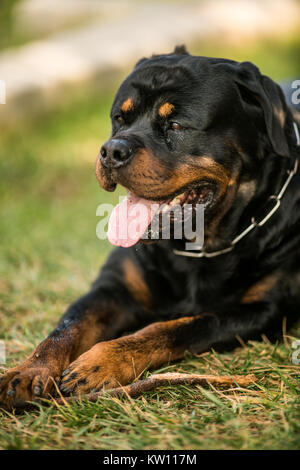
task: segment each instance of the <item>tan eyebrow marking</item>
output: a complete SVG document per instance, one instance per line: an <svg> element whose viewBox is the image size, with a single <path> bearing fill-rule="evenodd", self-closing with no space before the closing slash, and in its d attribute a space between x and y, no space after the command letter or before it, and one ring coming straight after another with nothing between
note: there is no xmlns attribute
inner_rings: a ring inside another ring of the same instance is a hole
<svg viewBox="0 0 300 470"><path fill-rule="evenodd" d="M126 99L123 103L121 107L121 109L123 112L127 112L133 110L134 106L133 99L131 98L127 98L129 99Z"/></svg>
<svg viewBox="0 0 300 470"><path fill-rule="evenodd" d="M158 114L162 117L166 117L171 114L175 106L172 104L168 102L167 102L163 104L159 107Z"/></svg>

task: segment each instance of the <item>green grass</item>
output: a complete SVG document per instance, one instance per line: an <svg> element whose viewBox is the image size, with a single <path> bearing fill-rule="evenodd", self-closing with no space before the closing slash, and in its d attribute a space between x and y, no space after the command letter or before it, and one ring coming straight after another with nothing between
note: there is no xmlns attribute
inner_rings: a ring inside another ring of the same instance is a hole
<svg viewBox="0 0 300 470"><path fill-rule="evenodd" d="M7 347L7 368L17 364L50 332L69 303L86 291L111 248L107 242L99 241L95 234L97 221L96 208L100 202L117 202L118 193L109 194L100 189L94 175L94 163L100 144L110 135L108 112L113 97L113 92L107 96L84 100L36 121L24 123L18 128L0 135L0 250L0 339L5 340ZM164 371L188 371L213 374L255 374L258 382L247 389L222 390L181 387L167 387L135 400L120 400L104 397L96 404L82 403L65 408L53 406L17 416L0 411L0 448L7 449L221 449L300 449L299 367L291 363L291 337L284 343L271 346L266 338L263 342L253 342L230 353L220 354L209 352L199 356L188 355L182 362L165 367ZM300 42L292 40L280 49L277 45L251 46L242 53L239 48L233 48L232 52L216 44L213 54L245 59L252 58L265 72L279 79L299 71L299 62L292 60ZM208 54L208 46L198 45L195 51ZM290 54L287 67L284 58L288 49ZM293 330L290 335L299 338L299 330Z"/></svg>
<svg viewBox="0 0 300 470"><path fill-rule="evenodd" d="M85 402L67 407L42 408L20 417L2 413L0 435L0 446L6 449L202 449L299 449L300 432L299 381L298 371L291 364L288 347L252 342L245 348L240 348L231 353L219 355L212 352L198 356L188 356L179 364L166 367L163 371L185 371L215 374L244 374L250 372L256 374L257 384L245 389L234 388L230 390L204 389L197 387L165 387L135 400L126 399L122 400L104 397L95 404Z"/></svg>

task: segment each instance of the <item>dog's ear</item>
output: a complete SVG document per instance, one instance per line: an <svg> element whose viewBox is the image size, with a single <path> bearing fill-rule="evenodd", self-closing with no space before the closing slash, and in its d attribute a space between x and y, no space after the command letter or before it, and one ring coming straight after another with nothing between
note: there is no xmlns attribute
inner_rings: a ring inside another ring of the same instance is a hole
<svg viewBox="0 0 300 470"><path fill-rule="evenodd" d="M261 74L258 68L253 64L249 62L244 62L237 64L236 69L235 81L240 89L242 100L251 100L262 109L264 117L265 124L269 139L275 152L280 155L285 156L289 156L289 149L284 129L287 112L287 106L284 95L280 87L272 80L268 77Z"/></svg>
<svg viewBox="0 0 300 470"><path fill-rule="evenodd" d="M186 47L183 43L182 45L179 45L175 46L175 48L173 52L174 55L189 55L188 50L187 52Z"/></svg>
<svg viewBox="0 0 300 470"><path fill-rule="evenodd" d="M135 64L134 69L136 68L148 60L150 59L143 57L145 58L142 58Z"/></svg>

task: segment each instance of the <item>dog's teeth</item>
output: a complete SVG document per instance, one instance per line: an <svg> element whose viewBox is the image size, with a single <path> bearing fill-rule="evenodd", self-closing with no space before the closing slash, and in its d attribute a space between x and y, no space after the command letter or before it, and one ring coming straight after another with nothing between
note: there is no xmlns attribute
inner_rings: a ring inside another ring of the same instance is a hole
<svg viewBox="0 0 300 470"><path fill-rule="evenodd" d="M180 204L181 200L181 199L184 195L186 193L183 193L179 195L174 198L169 205L172 206L177 205L175 204Z"/></svg>
<svg viewBox="0 0 300 470"><path fill-rule="evenodd" d="M171 208L172 207L180 203L180 199L178 197L174 199L173 199L170 204Z"/></svg>
<svg viewBox="0 0 300 470"><path fill-rule="evenodd" d="M186 199L186 193L182 193L180 194L174 198L170 205L173 206L176 204L180 204L180 205L184 203Z"/></svg>
<svg viewBox="0 0 300 470"><path fill-rule="evenodd" d="M168 211L170 207L171 203L170 205L166 204L165 206L164 204L162 211L160 212L164 213Z"/></svg>

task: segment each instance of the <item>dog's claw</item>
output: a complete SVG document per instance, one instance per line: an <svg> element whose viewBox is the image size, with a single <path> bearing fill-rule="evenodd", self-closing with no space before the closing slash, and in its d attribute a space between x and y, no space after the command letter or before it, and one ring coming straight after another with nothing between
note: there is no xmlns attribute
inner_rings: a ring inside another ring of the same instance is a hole
<svg viewBox="0 0 300 470"><path fill-rule="evenodd" d="M35 386L33 390L33 391L36 396L40 396L42 392L41 388L39 386Z"/></svg>
<svg viewBox="0 0 300 470"><path fill-rule="evenodd" d="M7 372L4 376L1 389L0 396L1 407L5 407L9 409L25 407L28 402L37 400L43 397L47 397L53 392L52 379L53 376L58 376L59 371L55 370L53 371L45 366L23 363L17 368Z"/></svg>
<svg viewBox="0 0 300 470"><path fill-rule="evenodd" d="M69 374L70 370L68 369L67 369L62 373L62 377L67 376L65 375Z"/></svg>
<svg viewBox="0 0 300 470"><path fill-rule="evenodd" d="M61 385L59 388L61 392L65 393L69 393L74 389L72 388L73 389L70 388L66 385Z"/></svg>

